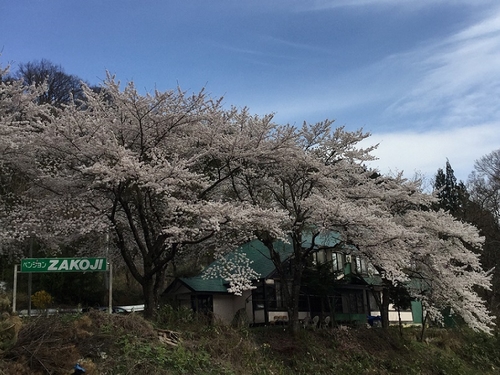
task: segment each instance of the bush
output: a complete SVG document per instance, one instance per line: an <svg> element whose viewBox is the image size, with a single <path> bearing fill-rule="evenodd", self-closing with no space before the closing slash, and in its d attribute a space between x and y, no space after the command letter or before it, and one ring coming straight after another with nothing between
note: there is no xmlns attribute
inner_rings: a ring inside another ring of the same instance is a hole
<svg viewBox="0 0 500 375"><path fill-rule="evenodd" d="M53 299L51 295L47 292L44 290L42 290L35 293L35 294L31 296L31 300L34 306L39 309L46 309L53 303Z"/></svg>

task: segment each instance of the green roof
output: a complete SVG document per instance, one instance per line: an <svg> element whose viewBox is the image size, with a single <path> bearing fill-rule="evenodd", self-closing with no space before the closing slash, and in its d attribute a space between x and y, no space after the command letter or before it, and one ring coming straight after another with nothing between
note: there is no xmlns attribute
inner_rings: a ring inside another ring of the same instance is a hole
<svg viewBox="0 0 500 375"><path fill-rule="evenodd" d="M382 278L378 275L369 275L371 276L366 275L362 275L361 278L369 285L375 286L379 286L383 285L383 282Z"/></svg>
<svg viewBox="0 0 500 375"><path fill-rule="evenodd" d="M199 276L194 277L186 278L180 278L180 281L184 283L187 287L197 292L216 292L227 293L227 288L224 284L225 282L222 278L212 279L206 279Z"/></svg>
<svg viewBox="0 0 500 375"><path fill-rule="evenodd" d="M255 272L259 274L261 278L266 278L270 276L275 269L274 264L270 258L269 250L260 240L254 240L246 243L235 251L245 254L248 259L252 262L251 265ZM293 252L293 248L291 244L288 244L281 241L276 241L274 244L274 248L280 255L282 261L284 261L290 257ZM232 256L231 252L228 256Z"/></svg>
<svg viewBox="0 0 500 375"><path fill-rule="evenodd" d="M252 269L262 278L266 278L272 274L275 269L275 267L269 256L269 251L261 241L257 240L253 240L246 243L233 252L229 253L226 257L228 259L233 258L235 253L245 254L250 261ZM204 278L201 276L178 279L189 288L196 292L214 292L227 293L227 282L221 278ZM275 248L280 254L283 262L292 254L293 249L291 244L287 244L281 241L275 242ZM214 261L209 267L216 265L220 261Z"/></svg>
<svg viewBox="0 0 500 375"><path fill-rule="evenodd" d="M265 245L260 241L256 239L244 244L234 251L226 255L226 259L230 259L238 253L243 254L250 260L252 269L259 275L259 278L269 278L275 270L275 267L269 256L269 251ZM205 278L200 275L194 277L178 279L192 290L201 293L205 292L210 293L227 293L227 282L221 278ZM333 232L327 234L322 234L316 237L315 241L315 248L334 247L341 242L339 233ZM274 244L275 250L279 252L283 262L293 254L293 247L291 243L286 243L282 241L276 241ZM312 239L311 235L303 235L303 247L310 247ZM208 267L216 266L219 261L216 261Z"/></svg>

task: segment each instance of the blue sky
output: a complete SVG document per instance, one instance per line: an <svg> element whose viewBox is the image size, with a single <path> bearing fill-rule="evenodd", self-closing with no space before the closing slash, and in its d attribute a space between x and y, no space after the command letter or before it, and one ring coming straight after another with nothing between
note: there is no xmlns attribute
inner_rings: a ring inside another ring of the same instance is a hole
<svg viewBox="0 0 500 375"><path fill-rule="evenodd" d="M409 178L419 171L429 178L449 159L459 179L466 180L476 159L500 147L500 2L485 0L225 0L85 0L0 0L0 49L2 66L46 58L93 84L98 84L109 70L123 82L133 80L138 88L144 91L173 89L178 85L184 90L197 91L204 87L213 97L225 96L225 104L249 108L253 114L275 113L275 122L301 125L303 121L314 122L331 119L351 130L362 128L372 134L367 143L380 143L373 166L386 173L403 170Z"/></svg>

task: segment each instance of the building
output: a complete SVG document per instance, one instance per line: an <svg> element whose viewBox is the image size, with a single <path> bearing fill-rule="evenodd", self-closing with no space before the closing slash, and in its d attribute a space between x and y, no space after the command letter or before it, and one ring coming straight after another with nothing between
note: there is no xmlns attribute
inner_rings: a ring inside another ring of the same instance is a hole
<svg viewBox="0 0 500 375"><path fill-rule="evenodd" d="M304 275L299 304L299 318L305 322L317 316L316 320L324 321L324 319L341 324L364 325L377 319L380 314L375 298L381 290L381 279L373 268L362 258L351 255L344 249L337 251L334 245L340 242L334 235L322 239L322 244L312 256L310 265ZM220 277L209 278L199 275L195 277L175 279L161 296L178 306L191 308L197 312L207 314L223 322L229 323L242 319L252 325L281 323L288 321L288 313L284 304L283 287L287 280L281 280L269 255L268 249L258 240L252 240L226 256L234 257L236 253L246 256L250 261L250 265L258 276L252 281L252 289L243 291L240 296L228 292L229 282ZM413 324L421 322L421 310L419 302L412 302L412 308L399 313L393 309L389 311L390 322L399 323L399 316L404 324ZM285 264L293 253L291 244L279 242L278 247L282 259ZM217 266L217 262L208 267ZM304 246L310 245L305 241Z"/></svg>

